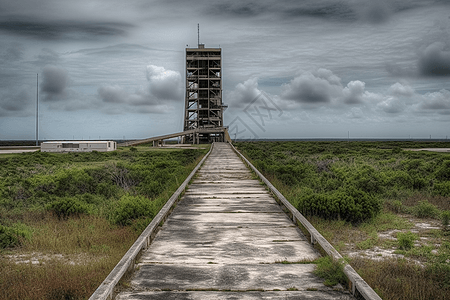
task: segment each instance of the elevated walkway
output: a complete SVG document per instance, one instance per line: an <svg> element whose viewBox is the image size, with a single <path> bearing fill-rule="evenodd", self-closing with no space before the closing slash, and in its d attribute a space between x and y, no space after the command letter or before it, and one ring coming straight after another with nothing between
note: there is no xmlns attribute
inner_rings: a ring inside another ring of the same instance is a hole
<svg viewBox="0 0 450 300"><path fill-rule="evenodd" d="M282 210L275 200L252 174L227 143L215 143L213 151L206 160L192 183L149 247L143 251L135 266L128 288L120 292L116 298L121 300L154 299L339 299L354 299L350 295L326 287L321 280L312 273L316 266L310 262L319 257L319 253L313 248L307 239Z"/></svg>
<svg viewBox="0 0 450 300"><path fill-rule="evenodd" d="M225 141L232 142L229 136L228 131L226 127L220 127L218 128L206 128L194 129L181 132L158 136L146 139L130 141L124 142L117 145L118 147L129 146L133 146L141 144L151 143L155 146L161 145L164 140L170 139L178 137L183 137L188 135L192 135L197 136L200 134L212 134L219 133L223 134Z"/></svg>

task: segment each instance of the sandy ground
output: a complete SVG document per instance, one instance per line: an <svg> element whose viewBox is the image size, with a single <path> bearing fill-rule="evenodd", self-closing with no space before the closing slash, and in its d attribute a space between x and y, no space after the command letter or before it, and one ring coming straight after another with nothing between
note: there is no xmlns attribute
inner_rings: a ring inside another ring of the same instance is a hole
<svg viewBox="0 0 450 300"><path fill-rule="evenodd" d="M381 241L388 240L397 241L396 234L399 232L406 232L410 231L419 235L420 239L415 242L414 247L420 247L424 245L433 245L437 248L431 251L433 254L437 254L440 243L435 244L438 240L426 235L431 230L440 230L442 229L440 221L432 219L422 219L407 215L402 216L413 224L414 224L413 228L400 230L391 230L384 232L379 232L378 237ZM397 245L385 248L386 247L375 246L369 249L362 250L358 250L355 244L347 244L348 249L341 252L341 254L351 257L360 256L376 260L382 260L388 258L404 258L404 255L395 252L399 249ZM413 261L417 264L423 266L423 261L409 257L407 257L408 260Z"/></svg>
<svg viewBox="0 0 450 300"><path fill-rule="evenodd" d="M40 149L18 149L16 150L0 150L0 154L13 154L18 153L31 152L35 152L39 150Z"/></svg>
<svg viewBox="0 0 450 300"><path fill-rule="evenodd" d="M423 151L440 152L450 152L450 148L422 148L418 149L405 149L403 150L412 151Z"/></svg>

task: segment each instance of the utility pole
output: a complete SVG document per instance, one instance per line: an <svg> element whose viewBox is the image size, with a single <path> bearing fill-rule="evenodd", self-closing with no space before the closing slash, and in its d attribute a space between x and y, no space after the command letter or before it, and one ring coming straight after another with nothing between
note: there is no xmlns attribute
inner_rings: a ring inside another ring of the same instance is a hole
<svg viewBox="0 0 450 300"><path fill-rule="evenodd" d="M36 146L39 146L39 77L37 73L37 83L36 100Z"/></svg>

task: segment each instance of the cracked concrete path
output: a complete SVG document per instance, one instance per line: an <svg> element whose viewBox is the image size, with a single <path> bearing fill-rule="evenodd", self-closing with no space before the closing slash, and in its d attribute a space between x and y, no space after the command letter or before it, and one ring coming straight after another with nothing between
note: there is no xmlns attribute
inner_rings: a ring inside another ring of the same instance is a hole
<svg viewBox="0 0 450 300"><path fill-rule="evenodd" d="M167 220L151 245L142 255L137 263L137 267L131 279L129 288L121 292L116 298L121 300L154 299L327 299L354 299L349 295L324 286L323 281L312 273L315 267L311 262L320 256L298 228L294 225L259 181L253 178L251 173L227 143L216 143L212 152L199 171L196 177L177 206Z"/></svg>

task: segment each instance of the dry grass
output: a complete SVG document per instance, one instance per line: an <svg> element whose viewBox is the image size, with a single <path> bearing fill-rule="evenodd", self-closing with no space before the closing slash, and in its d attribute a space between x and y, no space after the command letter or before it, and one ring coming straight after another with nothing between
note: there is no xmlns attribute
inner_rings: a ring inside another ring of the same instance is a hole
<svg viewBox="0 0 450 300"><path fill-rule="evenodd" d="M370 244L370 247L377 245L381 245L382 241L375 238L379 232L395 229L410 229L413 225L413 224L398 216L388 213L382 213L370 221L363 223L358 226L355 226L347 222L340 220L326 220L316 216L309 216L308 219L319 232L332 244L336 247L338 251L346 251L353 250L356 248L368 248L361 244Z"/></svg>
<svg viewBox="0 0 450 300"><path fill-rule="evenodd" d="M437 195L434 196L430 195L426 195L418 193L418 194L411 195L413 196L407 198L403 201L403 205L411 207L417 205L421 201L427 201L442 210L450 210L450 197L445 197Z"/></svg>
<svg viewBox="0 0 450 300"><path fill-rule="evenodd" d="M450 287L440 284L440 272L435 272L428 268L423 268L412 262L402 259L387 259L379 261L374 261L370 259L366 259L359 257L354 257L350 262L353 267L380 296L385 300L442 300L447 299L450 294Z"/></svg>
<svg viewBox="0 0 450 300"><path fill-rule="evenodd" d="M79 218L72 218L66 221L60 221L51 214L43 214L41 219L27 217L23 220L26 224L34 228L33 237L28 241L24 241L23 246L19 248L1 253L0 268L0 299L86 299L92 294L137 238L137 233L126 227L112 227L108 221L102 218L93 216L83 216ZM23 263L24 259L33 260L40 263Z"/></svg>

